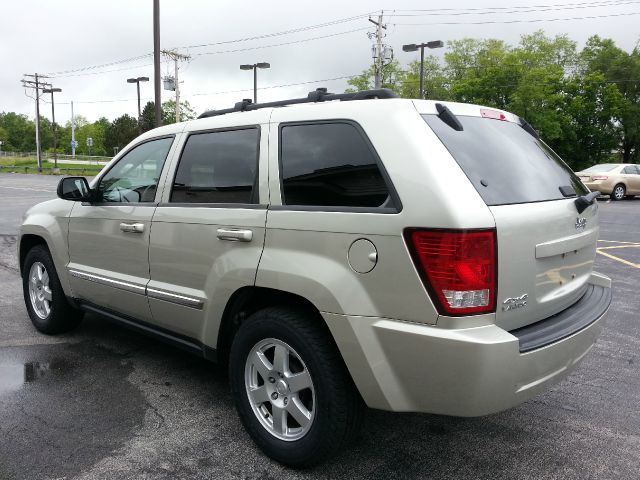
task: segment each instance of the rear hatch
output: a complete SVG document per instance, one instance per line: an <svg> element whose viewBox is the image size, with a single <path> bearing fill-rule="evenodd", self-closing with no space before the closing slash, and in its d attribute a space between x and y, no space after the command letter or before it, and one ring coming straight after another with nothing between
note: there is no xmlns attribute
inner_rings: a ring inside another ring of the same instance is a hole
<svg viewBox="0 0 640 480"><path fill-rule="evenodd" d="M447 148L490 209L495 219L498 257L496 323L507 330L512 330L535 322L555 314L575 303L584 294L593 267L598 232L597 203L578 213L575 203L576 197L589 193L587 189L565 163L543 142L522 126L520 119L512 114L476 107L476 111L466 104L462 110L463 114L456 114L455 104L449 104L462 129L456 128L436 114L426 114L422 117Z"/></svg>

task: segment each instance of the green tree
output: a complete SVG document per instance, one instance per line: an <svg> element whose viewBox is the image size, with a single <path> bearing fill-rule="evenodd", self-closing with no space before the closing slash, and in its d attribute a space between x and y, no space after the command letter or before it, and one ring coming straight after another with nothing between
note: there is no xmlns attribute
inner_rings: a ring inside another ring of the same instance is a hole
<svg viewBox="0 0 640 480"><path fill-rule="evenodd" d="M406 75L406 71L401 68L397 60L394 60L383 67L381 74L381 80L382 88L388 88L397 92L402 84ZM354 92L373 89L375 84L375 68L371 66L359 75L348 80L349 87L345 92Z"/></svg>
<svg viewBox="0 0 640 480"><path fill-rule="evenodd" d="M35 151L36 147L35 140L35 123L23 115L12 112L2 112L0 115L0 127L6 131L6 142L3 146L3 150L8 151L20 151L24 152Z"/></svg>
<svg viewBox="0 0 640 480"><path fill-rule="evenodd" d="M153 101L148 101L144 107L141 113L141 131L145 132L154 128L155 128L155 105Z"/></svg>
<svg viewBox="0 0 640 480"><path fill-rule="evenodd" d="M175 108L175 100L169 100L162 103L162 121L164 125L176 123ZM180 101L180 117L181 121L187 121L196 118L196 114L191 106L188 101Z"/></svg>
<svg viewBox="0 0 640 480"><path fill-rule="evenodd" d="M593 36L588 41L582 53L582 57L586 64L587 73L598 72L603 74L605 80L615 86L621 95L622 99L617 120L616 136L618 140L623 162L640 162L640 52L637 46L630 54L616 46L613 40Z"/></svg>
<svg viewBox="0 0 640 480"><path fill-rule="evenodd" d="M438 58L432 55L427 55L424 60L424 86L425 98L433 99L446 100L450 99L450 92L448 86L448 79L443 70ZM396 91L402 98L420 98L419 92L420 78L420 61L414 61L408 65L407 69L404 73L401 84L396 86Z"/></svg>
<svg viewBox="0 0 640 480"><path fill-rule="evenodd" d="M618 146L618 140L616 134L617 124L614 120L620 113L624 99L615 85L606 82L603 74L598 72L574 77L566 81L564 88L565 97L562 109L564 117L562 141L558 142L554 146L557 152L577 170L598 163L610 161L612 151L616 150Z"/></svg>
<svg viewBox="0 0 640 480"><path fill-rule="evenodd" d="M124 114L111 122L105 133L105 139L104 144L106 149L109 154L112 154L115 148L120 149L127 145L130 142L138 135L138 123L136 119L127 114Z"/></svg>

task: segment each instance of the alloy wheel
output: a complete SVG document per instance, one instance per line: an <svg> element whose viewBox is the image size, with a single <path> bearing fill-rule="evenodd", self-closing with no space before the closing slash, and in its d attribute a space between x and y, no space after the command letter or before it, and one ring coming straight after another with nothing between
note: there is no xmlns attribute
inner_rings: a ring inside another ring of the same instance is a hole
<svg viewBox="0 0 640 480"><path fill-rule="evenodd" d="M49 315L51 311L52 293L50 286L50 282L49 275L44 265L40 262L34 262L30 268L29 277L29 295L32 307L37 316L42 319L46 319Z"/></svg>
<svg viewBox="0 0 640 480"><path fill-rule="evenodd" d="M245 366L245 387L252 410L264 428L272 435L280 440L289 441L299 440L309 432L313 423L316 410L316 400L313 382L308 369L299 354L285 342L272 338L268 338L257 343L249 352Z"/></svg>

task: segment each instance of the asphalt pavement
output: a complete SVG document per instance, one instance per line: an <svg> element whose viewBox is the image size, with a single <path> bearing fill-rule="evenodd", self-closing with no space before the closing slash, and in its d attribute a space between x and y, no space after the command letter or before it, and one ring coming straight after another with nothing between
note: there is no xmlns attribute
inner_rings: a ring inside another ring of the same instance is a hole
<svg viewBox="0 0 640 480"><path fill-rule="evenodd" d="M614 299L602 337L574 373L546 393L508 411L486 417L467 419L420 414L398 414L368 410L364 428L356 443L325 464L308 471L293 471L266 458L251 442L236 416L225 371L215 365L89 315L73 333L54 337L39 334L32 326L25 310L15 256L15 235L23 213L29 206L55 196L56 177L0 173L0 479L198 479L221 478L242 479L389 478L586 479L637 479L640 475L640 327L639 323L640 245L640 203L640 199L617 202L600 201L601 229L596 269L613 278Z"/></svg>

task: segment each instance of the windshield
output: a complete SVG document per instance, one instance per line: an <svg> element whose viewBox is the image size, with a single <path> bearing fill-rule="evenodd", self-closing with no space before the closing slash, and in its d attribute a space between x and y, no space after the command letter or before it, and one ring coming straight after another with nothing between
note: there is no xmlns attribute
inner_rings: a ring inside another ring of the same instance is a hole
<svg viewBox="0 0 640 480"><path fill-rule="evenodd" d="M583 170L583 172L596 173L608 172L614 170L615 168L619 166L620 165L614 164L598 164Z"/></svg>
<svg viewBox="0 0 640 480"><path fill-rule="evenodd" d="M447 148L488 206L555 200L566 198L560 189L573 191L578 195L585 195L589 191L566 164L545 143L529 134L519 125L511 122L471 116L457 116L463 127L461 131L454 130L436 115L430 114L422 117Z"/></svg>

